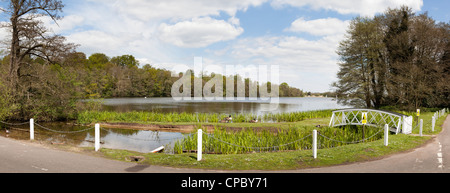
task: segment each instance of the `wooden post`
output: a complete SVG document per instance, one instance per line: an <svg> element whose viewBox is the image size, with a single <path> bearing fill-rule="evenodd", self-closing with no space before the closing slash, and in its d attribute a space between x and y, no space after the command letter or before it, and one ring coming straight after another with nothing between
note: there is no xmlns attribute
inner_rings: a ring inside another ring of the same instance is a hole
<svg viewBox="0 0 450 193"><path fill-rule="evenodd" d="M99 124L95 124L95 151L99 151L100 147L100 126Z"/></svg>
<svg viewBox="0 0 450 193"><path fill-rule="evenodd" d="M433 115L432 120L432 132L434 132L435 125L436 121L436 119Z"/></svg>
<svg viewBox="0 0 450 193"><path fill-rule="evenodd" d="M362 134L362 141L365 142L365 125L363 125Z"/></svg>
<svg viewBox="0 0 450 193"><path fill-rule="evenodd" d="M385 124L384 133L384 145L387 146L388 146L389 131L389 125L387 124Z"/></svg>
<svg viewBox="0 0 450 193"><path fill-rule="evenodd" d="M420 128L419 135L422 136L423 136L422 132L423 134L423 119L420 119Z"/></svg>
<svg viewBox="0 0 450 193"><path fill-rule="evenodd" d="M30 120L30 140L34 140L34 120L32 117Z"/></svg>
<svg viewBox="0 0 450 193"><path fill-rule="evenodd" d="M317 157L317 130L313 130L313 142L312 147L313 145L312 149L313 147L313 156L315 160Z"/></svg>
<svg viewBox="0 0 450 193"><path fill-rule="evenodd" d="M202 132L203 133L201 129L199 129L198 132L197 139L198 137L197 152L197 161L201 161L202 159L202 134L203 136Z"/></svg>

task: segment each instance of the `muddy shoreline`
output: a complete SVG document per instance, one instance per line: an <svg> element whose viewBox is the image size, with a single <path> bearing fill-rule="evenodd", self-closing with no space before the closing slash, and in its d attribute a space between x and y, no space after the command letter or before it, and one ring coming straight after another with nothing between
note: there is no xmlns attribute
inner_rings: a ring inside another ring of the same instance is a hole
<svg viewBox="0 0 450 193"><path fill-rule="evenodd" d="M152 131L175 132L179 133L188 134L194 132L195 132L198 127L199 126L195 124L189 125L190 124L185 125L155 124L151 124L129 123L99 123L102 127L107 128L126 129L143 130ZM228 131L240 131L249 127L235 127L221 126L219 127L224 128ZM215 128L215 125L202 124L201 127L206 128L208 133L213 133ZM274 127L265 127L263 128L259 127L255 127L254 130L272 130L272 131L277 133L278 129Z"/></svg>

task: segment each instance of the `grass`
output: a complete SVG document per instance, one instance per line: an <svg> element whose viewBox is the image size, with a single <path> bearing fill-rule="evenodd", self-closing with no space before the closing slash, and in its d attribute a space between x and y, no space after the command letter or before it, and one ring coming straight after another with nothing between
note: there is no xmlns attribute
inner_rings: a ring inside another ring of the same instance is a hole
<svg viewBox="0 0 450 193"><path fill-rule="evenodd" d="M369 127L365 129L364 136L361 126L350 126L331 128L333 127L325 127L319 128L302 126L304 127L290 127L285 129L271 130L257 130L250 128L238 131L227 132L225 128L217 127L212 135L203 135L203 149L205 153L226 154L240 154L252 152L262 152L312 149L312 130L317 129L320 134L329 138L318 137L318 148L330 148L345 145L349 142L360 141L369 137L374 136L366 141L368 142L382 139L383 133L379 131L383 128L375 128ZM197 133L192 133L181 140L176 142L174 146L174 152L179 154L185 151L195 150L197 147Z"/></svg>
<svg viewBox="0 0 450 193"><path fill-rule="evenodd" d="M181 168L213 169L226 170L288 170L309 168L330 166L378 159L381 157L415 148L420 146L427 142L432 137L421 137L406 135L392 135L390 138L390 145L385 147L382 140L358 144L354 144L325 149L318 150L318 159L313 159L311 150L279 152L252 153L248 154L225 154L221 155L215 154L204 154L201 162L196 161L196 154L146 154L121 150L101 149L101 153L108 158L125 161L129 159L128 156L142 156L146 159L140 164L157 165Z"/></svg>
<svg viewBox="0 0 450 193"><path fill-rule="evenodd" d="M230 115L226 114L208 113L169 113L147 112L139 112L135 111L131 112L121 112L99 111L85 111L78 114L77 121L82 124L87 124L99 122L116 122L139 123L196 123L217 123ZM323 118L331 116L331 110L322 110L320 111L297 112L289 113L258 115L249 113L245 114L231 114L233 118L233 123L249 123L251 120L256 119L260 122L264 121L277 122L296 122L308 119Z"/></svg>
<svg viewBox="0 0 450 193"><path fill-rule="evenodd" d="M420 136L398 134L389 136L389 146L384 147L382 137L376 136L372 141L347 145L326 141L323 137L319 137L319 143L323 147L318 152L318 158L313 160L312 153L309 147L309 139L304 141L305 144L294 144L292 149L280 149L276 152L267 152L263 151L256 153L245 148L233 149L224 145L217 147L213 140L203 138L207 141L204 148L216 151L223 154L204 154L201 162L196 161L196 154L191 153L173 154L147 154L123 150L101 149L100 154L108 158L125 161L129 160L129 156L141 156L146 157L142 164L167 166L171 167L184 168L231 170L288 170L330 166L379 159L386 156L416 148L424 144L432 138L431 136L418 137ZM317 116L306 117L301 121L277 123L263 123L251 124L243 122L239 123L225 124L229 126L241 126L246 128L240 133L228 133L221 129L221 124L217 124L215 132L222 140L247 146L267 146L284 143L308 135L315 125L327 125L330 117L321 118ZM361 138L359 130L354 128L345 128L341 130L334 128L323 127L321 131L323 135L331 137L336 140L349 141L356 140ZM446 118L437 119L435 131L431 133L431 124L426 124L435 112L423 112L421 116L424 120L424 134L437 134L442 131L441 126ZM150 121L142 116L141 112L134 112L125 116L113 115L115 121L140 118L144 121ZM196 149L196 138L192 134L190 141L185 145L179 144L178 150L185 150ZM277 132L257 131L247 127L266 126L278 128ZM104 113L100 113L91 120L101 121ZM162 117L169 117L174 115L154 115ZM290 116L286 115L286 121L290 121ZM418 128L412 132L418 134ZM87 114L95 114L95 112L87 112ZM185 117L192 117L188 113ZM104 119L111 120L111 116ZM181 119L172 119L173 122ZM268 142L264 140L271 140L274 142ZM210 115L201 115L207 117ZM366 128L367 132L371 130ZM366 137L371 135L367 133ZM286 139L283 139L282 134Z"/></svg>

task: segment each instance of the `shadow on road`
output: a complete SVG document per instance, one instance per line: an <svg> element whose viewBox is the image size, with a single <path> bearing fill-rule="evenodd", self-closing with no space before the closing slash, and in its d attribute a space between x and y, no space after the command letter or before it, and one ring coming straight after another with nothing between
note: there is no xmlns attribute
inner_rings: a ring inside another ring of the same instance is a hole
<svg viewBox="0 0 450 193"><path fill-rule="evenodd" d="M127 172L138 172L143 170L151 166L149 165L138 164L132 167L130 167L124 170Z"/></svg>

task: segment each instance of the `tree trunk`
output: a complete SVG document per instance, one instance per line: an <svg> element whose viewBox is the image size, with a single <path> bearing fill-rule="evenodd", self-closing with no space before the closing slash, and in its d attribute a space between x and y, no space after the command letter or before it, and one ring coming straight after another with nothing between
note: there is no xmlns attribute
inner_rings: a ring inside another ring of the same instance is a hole
<svg viewBox="0 0 450 193"><path fill-rule="evenodd" d="M12 16L11 17L11 22L12 34L11 45L10 64L10 68L9 77L12 90L13 88L13 93L14 93L18 90L19 82L19 77L20 75L19 68L20 60L19 62L20 52L20 42L19 35L18 18L19 10L15 4L15 6L14 11Z"/></svg>

